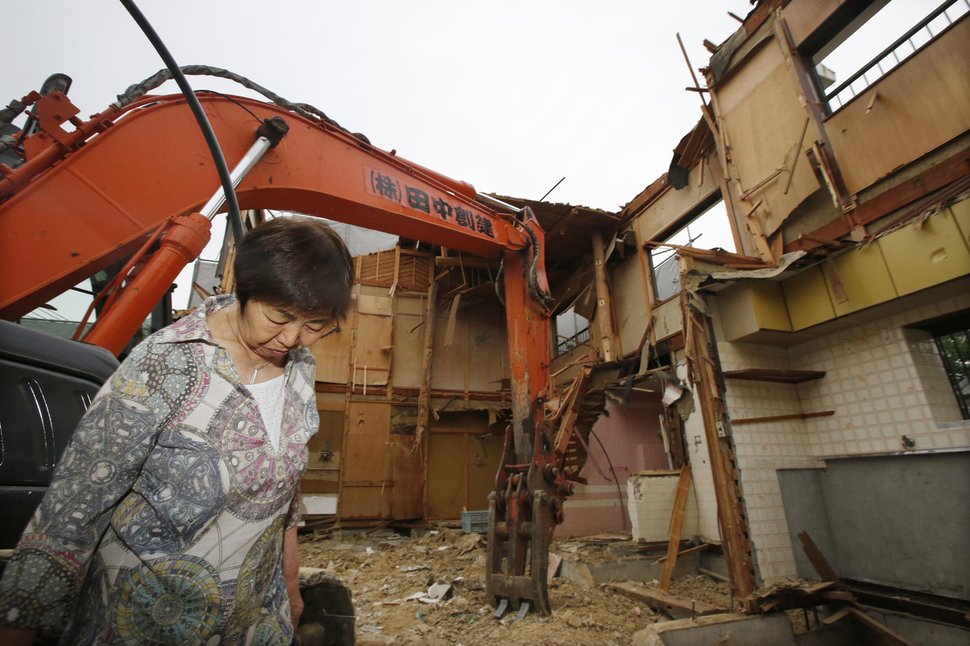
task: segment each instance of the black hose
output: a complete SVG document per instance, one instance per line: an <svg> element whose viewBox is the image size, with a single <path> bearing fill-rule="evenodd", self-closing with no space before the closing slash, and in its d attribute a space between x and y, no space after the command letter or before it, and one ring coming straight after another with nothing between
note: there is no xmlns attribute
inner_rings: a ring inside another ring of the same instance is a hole
<svg viewBox="0 0 970 646"><path fill-rule="evenodd" d="M590 428L590 435L595 438L597 442L600 446L607 460L614 477L614 482L616 483L619 499L621 514L622 525L625 531L627 526L626 523L626 511L624 508L622 494L618 477L607 452L604 445L595 433Z"/></svg>
<svg viewBox="0 0 970 646"><path fill-rule="evenodd" d="M137 23L158 53L176 81L196 119L209 148L225 194L228 211L229 221L233 231L234 241L237 246L241 243L244 233L238 202L232 184L229 170L216 137L198 99L172 56L151 25L132 0L121 0L122 4Z"/></svg>

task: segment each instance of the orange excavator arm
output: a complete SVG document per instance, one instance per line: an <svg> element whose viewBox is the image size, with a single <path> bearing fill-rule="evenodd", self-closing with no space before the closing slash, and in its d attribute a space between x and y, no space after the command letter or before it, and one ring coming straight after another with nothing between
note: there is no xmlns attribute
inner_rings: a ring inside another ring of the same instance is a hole
<svg viewBox="0 0 970 646"><path fill-rule="evenodd" d="M492 507L489 537L491 553L499 555L486 576L494 598L534 604L541 613L549 614L544 568L524 560L531 544L531 560L546 558L553 528L561 519L562 499L568 486L557 470L543 422L550 347L542 232L530 210L502 212L500 202L477 194L474 188L381 150L323 119L315 119L257 100L204 93L198 96L230 166L245 158L269 123L285 122L289 133L263 155L240 181L236 193L241 209L273 208L328 218L486 257L502 257L509 338L513 416ZM101 270L140 251L151 256L109 300L87 340L119 353L185 264L197 257L209 239L209 220L199 213L219 186L218 174L183 96L144 96L123 107L115 105L84 122L65 95L55 92L43 97L35 94L23 99L34 104L41 131L23 141L24 163L14 169L0 164L0 318L14 320ZM511 545L508 571L501 568L504 545Z"/></svg>

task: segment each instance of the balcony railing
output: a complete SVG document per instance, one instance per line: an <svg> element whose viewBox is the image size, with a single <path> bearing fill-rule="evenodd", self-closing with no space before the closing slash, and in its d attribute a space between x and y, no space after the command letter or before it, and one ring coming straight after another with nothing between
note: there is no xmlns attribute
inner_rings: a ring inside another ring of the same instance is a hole
<svg viewBox="0 0 970 646"><path fill-rule="evenodd" d="M557 357L590 340L590 331L588 327L567 338L560 337L556 346L556 351L555 356Z"/></svg>
<svg viewBox="0 0 970 646"><path fill-rule="evenodd" d="M970 11L970 0L948 0L842 83L826 94L826 99L832 112L836 111L905 60L925 47L949 29Z"/></svg>

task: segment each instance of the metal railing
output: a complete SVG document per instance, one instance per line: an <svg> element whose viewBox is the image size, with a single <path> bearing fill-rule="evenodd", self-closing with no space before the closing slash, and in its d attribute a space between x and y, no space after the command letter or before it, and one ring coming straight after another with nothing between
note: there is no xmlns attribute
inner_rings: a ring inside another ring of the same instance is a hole
<svg viewBox="0 0 970 646"><path fill-rule="evenodd" d="M590 337L590 331L588 327L567 338L560 338L556 346L556 357L560 356L580 345L589 341Z"/></svg>
<svg viewBox="0 0 970 646"><path fill-rule="evenodd" d="M952 333L933 336L938 348L946 371L954 391L964 419L970 419L970 330L963 330Z"/></svg>
<svg viewBox="0 0 970 646"><path fill-rule="evenodd" d="M949 29L970 11L970 0L948 0L930 14L847 79L825 95L831 111L835 112L849 102L875 82L898 65L928 45ZM937 25L935 34L932 23L942 16L941 25Z"/></svg>

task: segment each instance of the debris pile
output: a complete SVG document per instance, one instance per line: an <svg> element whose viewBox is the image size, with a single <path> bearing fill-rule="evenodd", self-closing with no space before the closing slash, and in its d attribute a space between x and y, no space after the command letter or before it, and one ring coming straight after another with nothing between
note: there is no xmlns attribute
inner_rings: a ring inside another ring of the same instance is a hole
<svg viewBox="0 0 970 646"><path fill-rule="evenodd" d="M389 533L379 536L360 535L351 538L308 536L300 538L301 562L303 566L319 568L343 580L352 590L356 619L357 643L363 646L421 644L434 646L457 645L471 646L500 640L511 645L630 646L633 634L654 622L667 620L663 615L602 585L584 585L564 577L553 577L548 585L553 613L549 618L531 614L517 622L514 611L497 620L485 590L485 542L482 536L442 527L415 539ZM727 585L704 577L687 577L673 581L671 593L683 590L693 598L703 597L718 605L726 605ZM594 543L587 546L575 541L554 544L551 552L560 557L592 561L607 556L605 548ZM637 585L651 586L651 581Z"/></svg>

